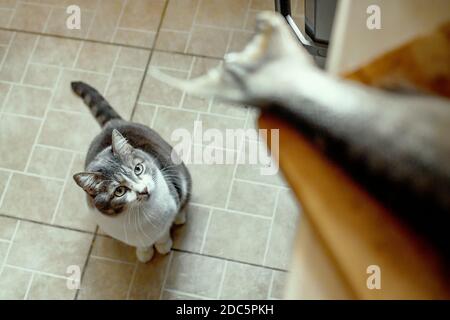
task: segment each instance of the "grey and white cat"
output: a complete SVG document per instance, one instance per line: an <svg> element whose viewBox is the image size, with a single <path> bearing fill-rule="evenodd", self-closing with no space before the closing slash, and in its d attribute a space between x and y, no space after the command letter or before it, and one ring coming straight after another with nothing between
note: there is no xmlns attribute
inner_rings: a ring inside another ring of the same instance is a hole
<svg viewBox="0 0 450 320"><path fill-rule="evenodd" d="M88 204L93 210L95 219L102 230L114 238L136 247L137 258L142 262L150 261L154 252L153 245L160 254L168 253L172 246L170 231L172 224L184 224L186 217L185 213L191 190L191 177L185 165L180 161L173 161L172 147L155 131L143 125L123 120L102 96L93 88L83 82L72 82L72 90L82 98L102 128L101 133L96 136L89 147L85 163L85 172L74 174L74 180L87 194Z"/></svg>

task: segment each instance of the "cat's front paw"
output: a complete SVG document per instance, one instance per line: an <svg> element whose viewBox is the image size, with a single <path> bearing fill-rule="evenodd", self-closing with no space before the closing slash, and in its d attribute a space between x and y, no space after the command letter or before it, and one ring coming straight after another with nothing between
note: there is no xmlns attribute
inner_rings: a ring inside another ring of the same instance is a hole
<svg viewBox="0 0 450 320"><path fill-rule="evenodd" d="M156 250L161 254L164 255L169 253L172 247L173 243L172 239L169 237L165 242L161 243L156 243L155 246Z"/></svg>
<svg viewBox="0 0 450 320"><path fill-rule="evenodd" d="M140 262L145 263L149 262L152 258L154 254L154 250L152 245L151 247L145 248L136 248L136 254L137 258Z"/></svg>

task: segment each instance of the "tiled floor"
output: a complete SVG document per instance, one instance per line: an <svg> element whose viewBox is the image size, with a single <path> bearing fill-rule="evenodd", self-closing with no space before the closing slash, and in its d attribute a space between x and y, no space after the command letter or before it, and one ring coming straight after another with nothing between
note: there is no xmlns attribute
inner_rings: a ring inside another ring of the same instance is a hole
<svg viewBox="0 0 450 320"><path fill-rule="evenodd" d="M174 250L167 256L157 256L151 263L144 265L136 261L134 250L104 235L88 217L83 193L71 178L73 173L82 170L84 155L91 140L100 129L81 101L71 93L69 83L73 80L84 80L102 91L124 118L143 123L156 129L168 140L173 129L183 127L192 131L196 120L201 120L204 128L246 128L255 126L255 111L214 101L195 98L161 84L148 74L150 68L158 68L180 77L194 77L220 63L224 53L240 49L251 35L254 17L258 11L273 8L273 0L60 0L0 0L0 298L17 299L143 299L280 298L289 260L289 252L299 211L286 184L280 176L261 176L257 165L189 165L195 184L186 226L174 229ZM82 30L68 30L65 26L67 4L78 4L82 10ZM81 289L70 285L73 272L82 274ZM246 154L246 150L238 146L232 150L238 155ZM78 266L80 270L72 271L69 266Z"/></svg>

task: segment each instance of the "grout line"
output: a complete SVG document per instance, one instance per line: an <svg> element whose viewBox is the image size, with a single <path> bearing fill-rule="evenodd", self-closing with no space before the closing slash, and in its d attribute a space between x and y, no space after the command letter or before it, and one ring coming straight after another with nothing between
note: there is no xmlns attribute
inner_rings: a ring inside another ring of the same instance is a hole
<svg viewBox="0 0 450 320"><path fill-rule="evenodd" d="M113 34L112 34L110 42L113 42L116 36L119 29L120 23L122 19L124 12L126 5L127 7L128 1L129 0L124 0L124 1L122 4L121 10L117 20Z"/></svg>
<svg viewBox="0 0 450 320"><path fill-rule="evenodd" d="M77 151L78 150L73 150L65 148L48 145L37 143L36 146L39 147L51 149L59 151L72 153L76 154L85 155L85 152ZM57 110L59 111L61 109L50 109L53 110Z"/></svg>
<svg viewBox="0 0 450 320"><path fill-rule="evenodd" d="M4 194L0 195L0 208L2 207L4 199L6 196L7 190L9 186L10 182L12 179L13 172L9 172L9 176L8 177L4 188L3 193Z"/></svg>
<svg viewBox="0 0 450 320"><path fill-rule="evenodd" d="M57 81L56 80L55 86L52 90L52 92L50 100L49 100L47 105L38 130L36 134L36 136L33 142L33 145L28 158L26 165L23 172L27 172L31 161L32 155L34 152L35 147L39 140L39 138L43 129L45 121L46 121L48 113L50 109L50 107L53 103L56 95L56 91L59 86L62 77L62 73L63 73L61 69L59 69Z"/></svg>
<svg viewBox="0 0 450 320"><path fill-rule="evenodd" d="M240 162L241 161L239 161L242 156L242 155L245 150L244 148L245 144L245 137L243 137L238 148L237 149L237 160L234 166L232 175L229 188L228 190L227 197L225 205L225 208L229 208L229 205L231 197L232 189L238 166ZM249 112L247 109L247 114L244 125L244 128L248 127L247 126L249 116Z"/></svg>
<svg viewBox="0 0 450 320"><path fill-rule="evenodd" d="M267 299L271 299L272 297L273 284L275 276L275 271L272 270L271 276L271 280L270 281L268 290Z"/></svg>
<svg viewBox="0 0 450 320"><path fill-rule="evenodd" d="M182 111L184 111L192 113L211 116L211 115L220 117L232 120L245 121L246 117L239 117L233 116L217 113L212 113L205 111L197 110L186 108L182 108ZM171 110L175 110L177 111L181 110L178 107L162 105L149 102L139 101L140 104L156 107L156 106L159 107ZM243 128L241 128L245 130L247 129Z"/></svg>
<svg viewBox="0 0 450 320"><path fill-rule="evenodd" d="M154 50L153 48L150 52L145 68L143 74L142 79L140 83L133 108L130 116L130 120L132 120L134 116L144 84L147 77L149 67L153 56ZM168 6L170 0L166 0L168 1L165 1L163 10L161 14L161 18L158 25L154 40L153 41L153 47L156 46L157 41L159 37L159 33L163 22L165 17L165 16Z"/></svg>
<svg viewBox="0 0 450 320"><path fill-rule="evenodd" d="M130 278L130 283L127 291L126 300L130 300L131 291L134 285L134 282L136 277L138 266L138 262L137 260L134 264L134 266L131 279Z"/></svg>
<svg viewBox="0 0 450 320"><path fill-rule="evenodd" d="M84 46L84 41L80 40L78 40L79 42L78 49L77 47L77 52L73 61L72 66L71 68L64 67L60 67L60 69L67 69L72 71L75 70L82 70L81 68L77 69L76 66L78 62L81 52ZM56 88L58 84L59 83L56 83Z"/></svg>
<svg viewBox="0 0 450 320"><path fill-rule="evenodd" d="M213 208L212 210L210 207L208 214L208 217L207 222L204 233L202 240L201 248L200 249L200 253L203 254L205 245L206 245L206 241L207 235L211 221Z"/></svg>
<svg viewBox="0 0 450 320"><path fill-rule="evenodd" d="M11 46L12 48L12 43L13 43L16 37L17 32L13 32L10 40L9 41L7 48L5 51L4 56L0 64L0 70L2 70L7 57L9 53Z"/></svg>
<svg viewBox="0 0 450 320"><path fill-rule="evenodd" d="M7 264L5 266L9 268L15 269L27 272L36 274L37 275L41 275L54 278L65 280L69 280L72 278L64 276L50 273L37 270L19 266Z"/></svg>
<svg viewBox="0 0 450 320"><path fill-rule="evenodd" d="M9 240L4 239L0 239L0 243L8 243L8 244L12 242Z"/></svg>
<svg viewBox="0 0 450 320"><path fill-rule="evenodd" d="M173 252L174 250L172 249L170 253L169 259L166 267L165 270L164 278L162 283L160 291L159 300L162 300L164 289L165 291L166 284L168 277L170 271L171 265L173 258L174 253ZM148 299L149 297L150 292L147 296Z"/></svg>
<svg viewBox="0 0 450 320"><path fill-rule="evenodd" d="M34 277L35 276L34 271L31 275L30 279L28 283L27 287L23 300L28 300L29 291L30 291Z"/></svg>
<svg viewBox="0 0 450 320"><path fill-rule="evenodd" d="M278 188L284 190L290 190L292 189L286 186L274 184L267 183L256 181L246 179L238 178L233 179L238 182L242 182L257 185L264 186L272 188Z"/></svg>
<svg viewBox="0 0 450 320"><path fill-rule="evenodd" d="M228 261L225 261L224 266L222 273L221 280L219 285L218 294L216 298L216 299L220 299L222 295L224 282L225 282L225 278L227 270L228 265Z"/></svg>
<svg viewBox="0 0 450 320"><path fill-rule="evenodd" d="M205 300L211 300L211 298L209 297L199 295L182 291L177 290L173 289L165 289L162 291L165 291L176 294L181 295L187 296L188 297L200 299ZM162 295L161 296L162 298Z"/></svg>
<svg viewBox="0 0 450 320"><path fill-rule="evenodd" d="M242 211L231 209L220 207L213 206L199 203L190 201L192 202L189 203L195 206L202 207L214 210L227 211L232 213L239 214L256 218L260 218L266 220L270 220L271 218L272 217L265 216L249 213Z"/></svg>
<svg viewBox="0 0 450 320"><path fill-rule="evenodd" d="M190 79L192 74L193 68L195 64L196 59L197 58L193 57L188 71L187 78L188 79ZM186 91L183 91L182 94L178 107L178 109L184 109L183 107L186 96L187 96Z"/></svg>
<svg viewBox="0 0 450 320"><path fill-rule="evenodd" d="M269 232L267 237L265 250L263 262L263 263L261 264L266 265L269 248L273 227L274 221L276 217L276 212L278 205L281 192L280 188L278 191L277 189L277 194L275 199L275 203L273 209L272 217L269 229Z"/></svg>
<svg viewBox="0 0 450 320"><path fill-rule="evenodd" d="M102 44L112 46L119 46L128 48L159 52L164 53L169 53L174 54L185 55L193 57L214 59L219 60L223 60L223 57L214 56L205 54L190 53L183 51L172 50L158 49L149 47L111 42L90 39L71 36L64 36L56 34L29 31L11 28L0 27L0 31L5 31L13 33L18 33L29 34L38 36L56 38L76 41L79 42L86 42Z"/></svg>
<svg viewBox="0 0 450 320"><path fill-rule="evenodd" d="M199 11L202 1L203 0L198 0L197 3L192 21L192 24L189 30L188 36L185 47L183 51L183 53L187 53L192 37L195 21L196 21Z"/></svg>
<svg viewBox="0 0 450 320"><path fill-rule="evenodd" d="M28 71L31 60L35 52L37 47L40 40L40 36L37 36L34 40L34 42L33 47L29 56L27 60L25 68L21 77L21 78L18 83L21 84L23 84L27 73Z"/></svg>
<svg viewBox="0 0 450 320"><path fill-rule="evenodd" d="M88 11L86 12L92 13L92 18L89 25L85 35L83 39L87 38L89 35L89 34L91 31L94 24L94 22L96 19L97 14L100 6L100 2L102 1L97 1L95 8L92 12L92 10L85 10L85 12Z"/></svg>
<svg viewBox="0 0 450 320"><path fill-rule="evenodd" d="M11 238L10 243L7 250L6 254L5 254L3 262L0 268L0 277L3 272L6 265L7 265L7 261L9 257L11 249L12 249L13 243L20 225L20 221L17 221L16 224L13 234Z"/></svg>
<svg viewBox="0 0 450 320"><path fill-rule="evenodd" d="M286 269L283 269L275 267L266 266L259 264L250 262L242 261L224 257L216 256L209 254L195 252L191 251L172 248L172 251L177 252L192 254L194 255L206 257L214 259L227 261L240 264L251 266L272 270L283 272L287 272L290 270Z"/></svg>
<svg viewBox="0 0 450 320"><path fill-rule="evenodd" d="M116 259L112 258L104 257L96 255L91 253L90 258L96 259L98 260L107 261L113 263L121 264L126 265L133 265L133 266L137 263L135 262L130 262Z"/></svg>
<svg viewBox="0 0 450 320"><path fill-rule="evenodd" d="M39 174L35 174L30 172L21 171L12 169L4 168L0 167L0 170L4 171L9 172L12 174L18 174L33 177L49 180L60 182L64 182L65 180L61 178L57 178L48 176L44 176ZM6 188L5 189L6 191Z"/></svg>
<svg viewBox="0 0 450 320"><path fill-rule="evenodd" d="M35 116L32 116L24 114L15 113L3 110L2 113L7 116L19 117L21 118L34 120L41 121L43 120L43 118ZM11 89L9 93L8 91L7 98L9 99L10 92L13 90ZM7 100L6 102L8 102ZM6 106L6 103L5 104Z"/></svg>
<svg viewBox="0 0 450 320"><path fill-rule="evenodd" d="M4 80L0 80L0 83L8 84L12 86L18 86L22 87L38 89L42 90L46 90L51 91L52 87L48 87L35 85L26 83L21 83L10 81ZM41 64L30 62L30 65L41 65ZM45 65L43 63L42 65L47 67L51 66L54 67L56 66L49 65ZM5 100L6 102L6 97Z"/></svg>
<svg viewBox="0 0 450 320"><path fill-rule="evenodd" d="M110 71L106 85L104 91L104 96L106 97L108 91L111 84L114 72L115 71L117 66L117 62L119 58L122 48L123 47L119 47L114 58L113 64Z"/></svg>
<svg viewBox="0 0 450 320"><path fill-rule="evenodd" d="M94 232L93 236L87 255L85 262L83 266L82 273L80 277L79 286L76 292L73 300L78 300L79 295L84 278L87 267L92 253L94 245L98 232L99 229L98 226L97 226Z"/></svg>
<svg viewBox="0 0 450 320"><path fill-rule="evenodd" d="M60 208L62 201L63 195L65 191L67 184L71 171L73 165L75 160L76 155L74 154L73 153L70 162L69 167L67 171L61 191L58 198L57 204L53 213L52 218L50 223L53 225L55 222L59 208Z"/></svg>
<svg viewBox="0 0 450 320"><path fill-rule="evenodd" d="M89 234L93 235L94 233L95 232L75 228L58 225L54 225L44 222L30 219L21 217L19 217L3 213L0 213L0 217L4 217L13 219L18 221L22 221L26 222L33 223L49 227L57 228L59 229L73 231L83 233L85 234Z"/></svg>

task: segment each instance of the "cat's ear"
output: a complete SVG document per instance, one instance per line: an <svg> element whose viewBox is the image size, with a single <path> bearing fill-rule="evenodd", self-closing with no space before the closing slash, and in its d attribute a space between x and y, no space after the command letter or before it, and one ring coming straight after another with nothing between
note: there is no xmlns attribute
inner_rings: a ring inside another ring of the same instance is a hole
<svg viewBox="0 0 450 320"><path fill-rule="evenodd" d="M114 155L119 156L123 155L127 155L132 152L133 148L132 147L128 142L122 135L118 130L114 129L112 132L112 150Z"/></svg>
<svg viewBox="0 0 450 320"><path fill-rule="evenodd" d="M99 185L103 180L103 176L99 173L86 172L82 172L74 175L73 177L76 183L86 192L90 195L93 196L97 194L98 187Z"/></svg>

